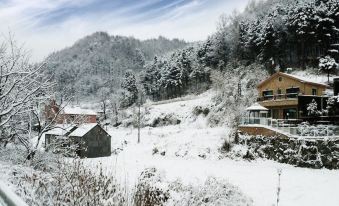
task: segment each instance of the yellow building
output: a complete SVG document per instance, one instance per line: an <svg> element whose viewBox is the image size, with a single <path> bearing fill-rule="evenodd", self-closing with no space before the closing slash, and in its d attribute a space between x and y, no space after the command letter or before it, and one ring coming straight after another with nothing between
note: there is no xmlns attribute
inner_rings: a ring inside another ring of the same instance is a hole
<svg viewBox="0 0 339 206"><path fill-rule="evenodd" d="M269 109L269 116L276 119L298 119L302 114L301 108L306 106L301 104L299 96L308 96L316 98L322 97L329 86L325 84L315 82L293 75L280 72L277 72L265 80L260 83L257 87L259 94L258 103L263 106Z"/></svg>

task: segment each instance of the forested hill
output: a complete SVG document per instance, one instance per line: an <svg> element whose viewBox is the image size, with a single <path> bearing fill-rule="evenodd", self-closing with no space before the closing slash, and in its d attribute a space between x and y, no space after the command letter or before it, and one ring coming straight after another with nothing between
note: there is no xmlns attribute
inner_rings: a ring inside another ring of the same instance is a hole
<svg viewBox="0 0 339 206"><path fill-rule="evenodd" d="M153 59L155 55L161 55L177 49L185 47L187 43L177 39L170 40L163 37L141 41L132 37L116 36L111 36L104 32L97 32L77 41L73 46L51 54L47 59L48 74L52 75L57 84L57 92L62 95L73 96L77 99L84 99L84 97L94 97L100 88L105 88L112 91L120 88L121 82L121 78L124 74L126 70L131 70L137 73L142 69L146 61Z"/></svg>
<svg viewBox="0 0 339 206"><path fill-rule="evenodd" d="M111 37L105 33L96 33L79 41L72 47L51 55L49 59L50 68L55 72L55 77L60 88L68 88L68 93L81 97L97 94L100 88L110 89L109 93L116 92L117 87L122 89L117 94L121 100L122 105L129 106L136 102L140 82L147 97L156 101L177 97L189 93L203 91L210 87L212 81L228 72L238 70L245 71L253 69L265 69L273 74L276 70L284 71L288 67L304 69L308 67L334 73L338 72L339 52L339 0L267 0L265 1L251 1L242 13L234 13L230 16L222 16L219 21L217 31L202 42L188 45L187 43L177 40L168 40L164 38L142 41L131 38L115 36Z"/></svg>
<svg viewBox="0 0 339 206"><path fill-rule="evenodd" d="M213 76L221 76L218 74L214 75L215 71L225 73L239 69L244 71L245 68L264 68L271 74L278 70L283 71L287 68L300 69L311 68L317 71L321 69L335 74L339 68L335 62L339 62L339 0L267 0L265 1L250 1L243 13L234 13L230 16L222 16L219 22L217 31L203 42L175 52L171 55L156 59L150 64L146 66L143 82L147 94L154 99L161 99L179 96L183 93L193 91L203 83L213 81Z"/></svg>

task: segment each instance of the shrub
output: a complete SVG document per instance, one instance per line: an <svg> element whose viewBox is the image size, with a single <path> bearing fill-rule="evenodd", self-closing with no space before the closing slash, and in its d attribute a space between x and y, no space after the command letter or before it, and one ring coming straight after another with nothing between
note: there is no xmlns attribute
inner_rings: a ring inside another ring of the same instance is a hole
<svg viewBox="0 0 339 206"><path fill-rule="evenodd" d="M160 206L165 205L165 202L169 199L169 195L168 190L163 182L163 179L159 173L155 168L146 168L141 174L138 180L138 183L136 187L136 192L134 198L134 205L137 206Z"/></svg>
<svg viewBox="0 0 339 206"><path fill-rule="evenodd" d="M245 206L253 205L253 201L245 195L236 187L224 180L215 178L210 176L204 183L203 185L194 186L190 185L186 186L178 181L174 182L169 185L171 197L168 201L168 205L181 205L208 206L216 206L214 205L223 206L231 206L235 205L240 206Z"/></svg>
<svg viewBox="0 0 339 206"><path fill-rule="evenodd" d="M220 149L220 150L222 153L226 153L230 152L232 147L232 142L231 144L228 140L224 140L224 141Z"/></svg>
<svg viewBox="0 0 339 206"><path fill-rule="evenodd" d="M12 179L12 183L18 188L16 192L30 205L92 205L126 205L127 198L124 195L123 191L112 176L104 174L101 169L99 174L94 173L79 160L75 159L70 162L60 162L59 169L52 173L45 173L40 171L34 170L31 172L27 172L27 168L16 169L14 178Z"/></svg>
<svg viewBox="0 0 339 206"><path fill-rule="evenodd" d="M22 157L12 154L20 154L20 148L16 148L17 151L11 151L8 147L7 152L13 156L12 161L7 161L11 166L8 174L13 175L7 179L15 188L15 192L29 205L68 205L72 206L79 205L127 205L128 196L124 192L123 187L117 183L115 177L110 174L105 174L101 168L98 172L94 172L79 159L73 159L65 158L60 154L49 153L38 151L33 160L24 162ZM1 152L0 159L4 161L6 156L2 156Z"/></svg>

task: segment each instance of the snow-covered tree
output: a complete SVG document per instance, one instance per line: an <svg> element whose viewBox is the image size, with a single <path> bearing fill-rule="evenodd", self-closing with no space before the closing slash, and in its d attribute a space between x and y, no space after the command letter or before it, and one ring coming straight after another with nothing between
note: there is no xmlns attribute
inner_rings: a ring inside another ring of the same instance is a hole
<svg viewBox="0 0 339 206"><path fill-rule="evenodd" d="M121 106L126 107L130 106L135 103L138 97L138 92L136 78L133 72L131 71L126 71L125 74L124 78L121 84L121 88L123 89L121 97Z"/></svg>
<svg viewBox="0 0 339 206"><path fill-rule="evenodd" d="M212 111L209 117L209 120L212 125L219 124L227 124L235 130L240 123L240 119L245 109L249 106L256 101L257 94L256 87L257 84L268 76L268 75L259 65L255 64L245 66L237 62L231 62L226 67L226 71L222 72L216 71L212 72L212 77L213 87L218 92L214 98L215 106Z"/></svg>
<svg viewBox="0 0 339 206"><path fill-rule="evenodd" d="M45 64L34 65L30 64L27 52L10 36L4 40L2 42L0 46L0 143L6 143L10 141L18 141L25 144L26 147L31 136L29 132L32 125L30 120L34 118L32 114L36 105L40 106L40 104L50 97L52 84L43 72Z"/></svg>
<svg viewBox="0 0 339 206"><path fill-rule="evenodd" d="M107 88L103 87L98 90L100 103L103 114L103 120L105 121L107 118L107 111L109 102L110 90Z"/></svg>
<svg viewBox="0 0 339 206"><path fill-rule="evenodd" d="M184 47L187 43L177 39L170 40L163 37L141 41L132 37L116 36L111 36L104 32L97 32L79 40L73 45L60 51L53 53L47 57L47 62L48 66L47 71L58 84L56 89L58 95L65 94L63 89L67 87L67 96L77 96L81 100L92 100L97 98L98 89L105 87L113 91L119 89L126 70L131 70L137 73L143 70L143 66L149 61L153 59L155 55L162 55Z"/></svg>
<svg viewBox="0 0 339 206"><path fill-rule="evenodd" d="M134 51L136 52L135 57L135 65L138 70L142 70L145 64L145 60L146 62L144 54L141 49L138 48Z"/></svg>
<svg viewBox="0 0 339 206"><path fill-rule="evenodd" d="M314 98L312 101L312 102L307 105L307 109L309 117L310 116L317 116L321 113L318 111L318 105L316 101L315 100Z"/></svg>
<svg viewBox="0 0 339 206"><path fill-rule="evenodd" d="M338 64L335 60L335 59L329 56L326 56L319 59L319 68L321 71L325 71L327 73L328 77L328 83L329 81L330 74L333 70L338 68Z"/></svg>
<svg viewBox="0 0 339 206"><path fill-rule="evenodd" d="M335 115L339 114L339 96L332 96L328 98L327 103L327 108L326 108L329 115Z"/></svg>

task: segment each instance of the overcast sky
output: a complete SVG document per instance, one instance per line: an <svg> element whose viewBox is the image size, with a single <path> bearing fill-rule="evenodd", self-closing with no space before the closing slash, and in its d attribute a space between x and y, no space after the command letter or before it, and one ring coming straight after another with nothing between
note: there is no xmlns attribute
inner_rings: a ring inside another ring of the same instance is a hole
<svg viewBox="0 0 339 206"><path fill-rule="evenodd" d="M77 40L96 31L105 31L112 35L121 35L132 36L142 39L147 39L161 35L170 38L177 38L192 41L203 40L215 31L218 19L221 14L231 14L235 9L239 11L243 10L249 0L0 0L0 32L4 35L10 31L15 34L15 39L22 43L32 51L33 60L41 60L51 52L71 45Z"/></svg>

